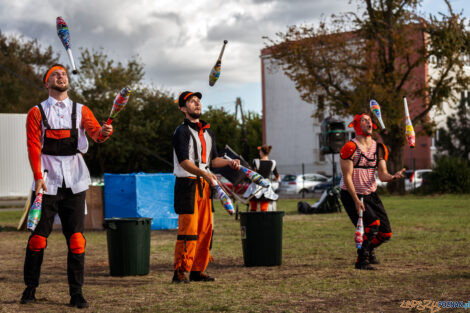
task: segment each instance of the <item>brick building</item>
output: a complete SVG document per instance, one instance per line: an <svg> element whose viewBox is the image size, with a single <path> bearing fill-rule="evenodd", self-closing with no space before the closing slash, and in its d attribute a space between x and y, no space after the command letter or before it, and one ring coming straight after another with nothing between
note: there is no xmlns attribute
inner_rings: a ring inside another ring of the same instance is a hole
<svg viewBox="0 0 470 313"><path fill-rule="evenodd" d="M294 84L269 57L269 49L262 49L261 54L262 96L263 130L263 143L274 146L270 158L276 160L280 172L284 174L290 173L301 174L303 169L305 173L314 172L322 173L332 175L332 155L323 155L320 151L320 125L323 119L315 119L310 116L316 111L316 105L302 100ZM431 168L433 157L436 152L434 145L434 138L427 136L417 136L415 149L404 146L403 151L404 167L415 169ZM439 68L432 56L427 63L416 69L415 76L423 86L427 86L430 78L437 74ZM429 113L429 117L437 122L438 127L444 127L447 115L454 113L453 103L444 103L441 111L433 110ZM410 114L413 118L424 104L418 99L408 99ZM427 34L415 33L413 38L418 45L426 45ZM470 95L468 91L459 96L470 107ZM469 56L463 56L467 64L465 70L470 76L470 60ZM352 119L352 117L341 117L347 125ZM352 128L347 128L349 139L353 132ZM335 161L339 167L339 157L335 154Z"/></svg>

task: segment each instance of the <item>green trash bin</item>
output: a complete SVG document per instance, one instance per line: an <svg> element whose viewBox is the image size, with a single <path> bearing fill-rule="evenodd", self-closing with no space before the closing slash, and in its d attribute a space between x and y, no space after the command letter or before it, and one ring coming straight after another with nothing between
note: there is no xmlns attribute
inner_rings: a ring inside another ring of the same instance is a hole
<svg viewBox="0 0 470 313"><path fill-rule="evenodd" d="M279 266L282 262L282 229L284 212L280 211L273 211L271 212L240 212L240 219L242 243L243 253L245 266Z"/></svg>
<svg viewBox="0 0 470 313"><path fill-rule="evenodd" d="M149 272L150 250L150 236L151 222L152 218L106 218L104 221L104 226L107 230L107 236L108 256L111 276L147 275Z"/></svg>

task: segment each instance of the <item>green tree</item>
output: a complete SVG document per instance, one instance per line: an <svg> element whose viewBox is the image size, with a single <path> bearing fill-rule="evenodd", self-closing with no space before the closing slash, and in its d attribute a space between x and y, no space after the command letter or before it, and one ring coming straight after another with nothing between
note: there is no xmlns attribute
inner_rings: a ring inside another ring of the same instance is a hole
<svg viewBox="0 0 470 313"><path fill-rule="evenodd" d="M99 121L104 122L109 114L115 96L123 87L128 86L133 90L127 106L118 116L113 124L114 133L110 139L103 144L91 143L89 150L85 157L92 176L99 176L106 172L114 173L149 172L172 171L172 135L175 128L181 121L181 115L176 106L171 95L146 87L142 87L143 67L136 59L132 59L125 65L120 62L116 63L101 51L91 51L84 49L81 54L78 80L71 93L76 100L89 106Z"/></svg>
<svg viewBox="0 0 470 313"><path fill-rule="evenodd" d="M260 115L254 112L248 112L245 118L247 133L248 151L248 155L244 155L244 157L251 165L251 161L255 158L259 158L259 150L256 150L258 146L262 145L262 119Z"/></svg>
<svg viewBox="0 0 470 313"><path fill-rule="evenodd" d="M6 37L0 30L0 113L27 113L29 109L43 101L47 98L47 92L42 83L43 74L48 66L58 62L58 56L54 54L50 46L45 49L41 47L37 40L25 40L23 37L15 36Z"/></svg>
<svg viewBox="0 0 470 313"><path fill-rule="evenodd" d="M433 165L433 171L423 176L423 185L415 191L418 193L423 193L427 194L436 193L470 193L470 165L467 159L451 156L443 156L436 158L434 167Z"/></svg>
<svg viewBox="0 0 470 313"><path fill-rule="evenodd" d="M446 128L440 128L438 131L438 139L436 142L437 150L442 154L447 154L448 156L470 160L470 103L463 92L462 93L461 100L456 113L447 117Z"/></svg>
<svg viewBox="0 0 470 313"><path fill-rule="evenodd" d="M362 15L351 12L331 17L331 22L321 22L319 27L305 26L292 26L284 33L278 33L276 41L268 38L268 47L275 66L281 66L288 77L293 81L303 100L317 104L316 118L320 116L327 110L331 113L345 116L369 111L369 99L375 99L380 103L387 131L380 134L384 141L391 149L389 171L394 172L403 167L402 148L405 142L404 135L404 121L403 96L407 96L410 103L416 101L424 105L415 107L417 111L412 113L414 126L429 134L434 125L428 118L429 111L448 100L455 101L457 94L469 85L470 79L464 72L464 60L461 56L470 54L470 36L466 28L466 22L461 13L454 13L449 2L445 0L449 10L447 15L423 17L416 11L422 0L357 0L358 8ZM422 79L426 64L431 56L435 57L439 66L438 74L426 80ZM403 191L403 180L388 185L392 192L399 187ZM318 100L320 95L325 99L324 105Z"/></svg>
<svg viewBox="0 0 470 313"><path fill-rule="evenodd" d="M220 152L224 149L225 145L228 145L237 152L241 154L241 143L240 145L241 131L240 124L234 115L221 109L218 109L208 105L208 108L201 118L209 123L210 123L212 131L214 132L216 139L217 151Z"/></svg>
<svg viewBox="0 0 470 313"><path fill-rule="evenodd" d="M229 145L234 151L243 156L244 159L250 163L253 158L259 157L257 146L261 145L262 141L262 120L259 114L252 112L248 112L245 116L245 120L247 132L247 140L248 146L245 150L244 143L245 141L243 137L242 124L234 115L223 110L209 106L207 111L203 114L202 119L210 123L216 138L217 149L219 152L223 150L226 145Z"/></svg>

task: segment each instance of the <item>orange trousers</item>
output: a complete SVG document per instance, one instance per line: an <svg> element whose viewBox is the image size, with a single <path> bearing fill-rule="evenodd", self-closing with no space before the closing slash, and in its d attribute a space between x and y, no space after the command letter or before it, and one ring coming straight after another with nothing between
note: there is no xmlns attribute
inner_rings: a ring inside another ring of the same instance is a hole
<svg viewBox="0 0 470 313"><path fill-rule="evenodd" d="M211 257L209 251L213 228L212 215L211 189L209 184L201 178L201 183L203 191L202 199L199 194L199 187L196 188L195 202L193 214L180 214L178 222L178 235L175 247L174 266L174 270L183 269L185 272L196 271L204 272Z"/></svg>
<svg viewBox="0 0 470 313"><path fill-rule="evenodd" d="M264 201L250 200L250 211L257 211L257 207L258 201L260 204L260 211L265 212L269 211L268 210L269 205L269 201Z"/></svg>

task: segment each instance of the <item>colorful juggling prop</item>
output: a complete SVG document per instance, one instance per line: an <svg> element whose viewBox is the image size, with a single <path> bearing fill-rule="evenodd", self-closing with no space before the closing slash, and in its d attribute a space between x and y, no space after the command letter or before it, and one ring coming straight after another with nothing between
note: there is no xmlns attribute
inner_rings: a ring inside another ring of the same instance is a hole
<svg viewBox="0 0 470 313"><path fill-rule="evenodd" d="M415 147L415 132L411 121L407 103L407 101L406 97L403 98L404 102L404 105L406 121L404 122L406 123L405 134L407 141L411 149Z"/></svg>
<svg viewBox="0 0 470 313"><path fill-rule="evenodd" d="M117 117L118 113L123 109L124 109L127 104L131 91L129 87L125 87L117 94L114 100L112 108L109 116L108 119L105 124L109 125L112 123L113 119ZM100 141L104 138L101 134L98 140Z"/></svg>
<svg viewBox="0 0 470 313"><path fill-rule="evenodd" d="M218 58L209 75L209 84L210 86L214 86L220 75L221 69L221 61L225 48L225 47L228 42L227 40L224 40L222 48Z"/></svg>
<svg viewBox="0 0 470 313"><path fill-rule="evenodd" d="M362 247L364 230L363 221L363 212L364 211L360 210L356 228L355 232L355 236L356 248L359 249ZM363 199L361 199L362 204L363 203Z"/></svg>
<svg viewBox="0 0 470 313"><path fill-rule="evenodd" d="M217 197L221 202L221 203L228 213L231 215L235 212L234 211L233 205L230 198L227 195L220 185L218 183L216 180L213 180L212 183L216 191L216 195Z"/></svg>
<svg viewBox="0 0 470 313"><path fill-rule="evenodd" d="M74 59L72 53L70 41L70 34L68 26L62 17L58 16L56 20L56 24L57 32L58 36L62 43L68 55L72 68L72 73L76 75L78 72L75 65Z"/></svg>
<svg viewBox="0 0 470 313"><path fill-rule="evenodd" d="M254 183L262 187L266 188L270 186L270 182L262 177L261 175L256 172L249 169L241 165L240 166L240 171L242 171L248 179L249 179ZM233 160L231 158L226 155L223 157L229 160Z"/></svg>
<svg viewBox="0 0 470 313"><path fill-rule="evenodd" d="M27 229L31 231L34 231L39 222L41 218L42 208L42 200L44 191L45 190L41 189L36 196L34 201L29 211L27 223ZM43 180L46 181L48 171L46 169L43 176Z"/></svg>
<svg viewBox="0 0 470 313"><path fill-rule="evenodd" d="M374 113L378 120L383 131L384 130L387 129L386 128L382 119L381 111L380 106L377 102L376 100L372 99L370 101L370 108L373 113Z"/></svg>

